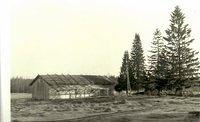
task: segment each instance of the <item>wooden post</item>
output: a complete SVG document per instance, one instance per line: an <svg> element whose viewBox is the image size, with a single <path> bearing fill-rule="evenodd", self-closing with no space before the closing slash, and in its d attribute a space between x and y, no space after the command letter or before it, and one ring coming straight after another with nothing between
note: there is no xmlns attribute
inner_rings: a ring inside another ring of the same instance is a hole
<svg viewBox="0 0 200 122"><path fill-rule="evenodd" d="M84 90L84 99L85 97L85 88Z"/></svg>
<svg viewBox="0 0 200 122"><path fill-rule="evenodd" d="M127 95L128 97L131 91L130 81L129 76L129 57L128 57L127 57L126 61L126 70L127 84L127 92L126 90ZM124 52L127 53L127 56L128 56L128 52L129 51Z"/></svg>
<svg viewBox="0 0 200 122"><path fill-rule="evenodd" d="M77 95L76 90L77 89L74 89L74 93L75 97L75 99Z"/></svg>
<svg viewBox="0 0 200 122"><path fill-rule="evenodd" d="M71 92L69 92L69 99L71 99Z"/></svg>

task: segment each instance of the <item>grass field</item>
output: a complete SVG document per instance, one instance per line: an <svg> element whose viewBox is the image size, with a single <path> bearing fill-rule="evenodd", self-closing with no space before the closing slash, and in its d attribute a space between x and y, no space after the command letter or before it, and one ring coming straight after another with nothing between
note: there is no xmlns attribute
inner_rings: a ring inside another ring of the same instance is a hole
<svg viewBox="0 0 200 122"><path fill-rule="evenodd" d="M134 96L127 98L123 97L91 99L75 100L62 100L40 101L33 101L30 99L31 95L29 94L12 94L11 106L12 118L13 121L54 121L84 122L103 122L101 121L108 122L155 122L159 121L172 122L170 121L177 122L185 122L189 121L194 122L199 122L199 116L189 115L188 112L193 111L200 111L200 97L179 97L171 96L161 97L140 95Z"/></svg>
<svg viewBox="0 0 200 122"><path fill-rule="evenodd" d="M32 94L28 93L13 93L12 92L11 97L12 100L17 99L30 99L32 96Z"/></svg>

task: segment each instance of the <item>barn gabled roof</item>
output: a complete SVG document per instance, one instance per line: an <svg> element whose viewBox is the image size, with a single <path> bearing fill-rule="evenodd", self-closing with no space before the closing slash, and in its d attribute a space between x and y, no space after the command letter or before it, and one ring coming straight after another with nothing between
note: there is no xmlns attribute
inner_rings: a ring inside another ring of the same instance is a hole
<svg viewBox="0 0 200 122"><path fill-rule="evenodd" d="M115 81L114 81L105 76L93 75L68 75L70 74L66 75L61 75L53 74L55 75L50 75L46 74L48 75L36 75L38 76L34 79L33 80L29 85L31 86L35 81L39 78L46 82L48 85L53 86L70 85L113 85L117 82Z"/></svg>

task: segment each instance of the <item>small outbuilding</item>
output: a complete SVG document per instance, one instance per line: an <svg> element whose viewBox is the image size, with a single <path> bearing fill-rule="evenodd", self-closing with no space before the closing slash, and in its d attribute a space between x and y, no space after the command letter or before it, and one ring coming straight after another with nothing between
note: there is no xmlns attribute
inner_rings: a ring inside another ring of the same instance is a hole
<svg viewBox="0 0 200 122"><path fill-rule="evenodd" d="M37 75L37 76L29 85L31 88L32 94L32 98L35 99L39 100L58 99L71 99L80 98L95 97L99 97L112 95L114 91L114 86L116 82L116 81L105 76L91 75L61 75L53 74L55 75L50 75L46 74L48 75Z"/></svg>

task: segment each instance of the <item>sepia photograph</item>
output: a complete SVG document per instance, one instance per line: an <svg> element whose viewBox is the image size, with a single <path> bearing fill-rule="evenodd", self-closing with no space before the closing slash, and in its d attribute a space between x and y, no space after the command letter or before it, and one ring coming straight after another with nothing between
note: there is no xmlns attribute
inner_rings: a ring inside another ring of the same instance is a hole
<svg viewBox="0 0 200 122"><path fill-rule="evenodd" d="M9 17L9 41L8 45L9 57L7 62L10 68L8 75L9 79L8 81L1 79L1 84L5 83L10 85L3 88L9 90L9 94L2 90L1 102L5 97L9 97L9 103L2 102L2 109L10 112L5 118L6 112L1 110L4 119L13 122L200 122L200 22L200 9L198 1L194 0L10 0Z"/></svg>

